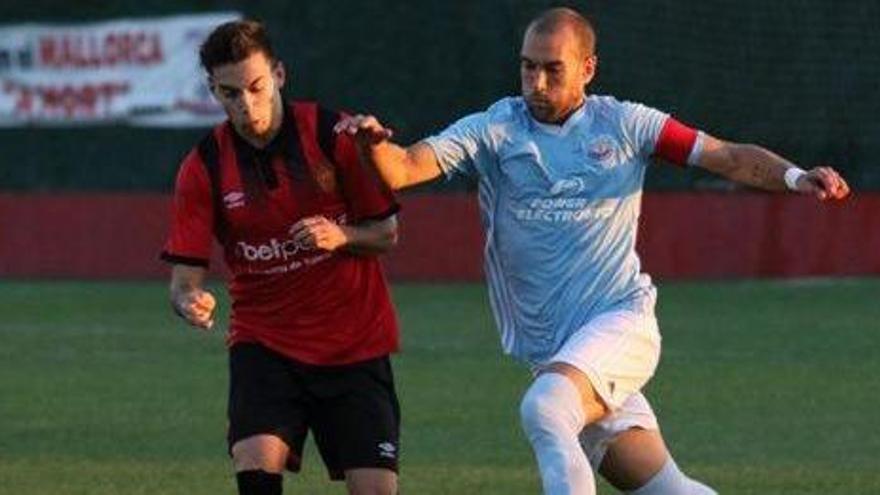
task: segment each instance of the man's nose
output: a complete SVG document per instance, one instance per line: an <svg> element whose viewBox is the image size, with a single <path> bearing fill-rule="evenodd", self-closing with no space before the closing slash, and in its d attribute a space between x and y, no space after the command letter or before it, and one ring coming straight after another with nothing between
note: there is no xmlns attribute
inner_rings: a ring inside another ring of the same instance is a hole
<svg viewBox="0 0 880 495"><path fill-rule="evenodd" d="M252 114L254 109L254 98L246 92L243 92L239 100L239 106L241 110L244 114L248 116Z"/></svg>
<svg viewBox="0 0 880 495"><path fill-rule="evenodd" d="M547 77L544 71L539 70L535 73L533 81L533 90L536 92L544 92L547 88Z"/></svg>

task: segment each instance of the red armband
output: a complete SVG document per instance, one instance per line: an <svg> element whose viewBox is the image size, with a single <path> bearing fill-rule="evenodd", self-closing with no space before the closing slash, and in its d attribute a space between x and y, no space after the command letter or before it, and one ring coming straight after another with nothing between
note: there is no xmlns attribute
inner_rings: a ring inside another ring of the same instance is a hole
<svg viewBox="0 0 880 495"><path fill-rule="evenodd" d="M666 121L661 131L655 146L654 155L677 165L682 166L687 165L687 160L696 142L698 135L697 131L685 125L670 116Z"/></svg>

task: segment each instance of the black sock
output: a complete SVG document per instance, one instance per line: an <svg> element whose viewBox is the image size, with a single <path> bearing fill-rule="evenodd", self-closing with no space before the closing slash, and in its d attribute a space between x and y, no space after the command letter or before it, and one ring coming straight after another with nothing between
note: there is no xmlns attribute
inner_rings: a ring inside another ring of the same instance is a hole
<svg viewBox="0 0 880 495"><path fill-rule="evenodd" d="M270 473L260 470L248 470L235 473L240 495L282 495L282 475L279 473Z"/></svg>

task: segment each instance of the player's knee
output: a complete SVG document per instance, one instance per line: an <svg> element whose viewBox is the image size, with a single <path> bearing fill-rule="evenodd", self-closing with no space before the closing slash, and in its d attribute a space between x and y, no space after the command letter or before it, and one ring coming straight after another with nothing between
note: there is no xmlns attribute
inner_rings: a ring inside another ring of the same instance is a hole
<svg viewBox="0 0 880 495"><path fill-rule="evenodd" d="M397 476L393 471L382 469L364 468L366 469L354 469L346 472L346 483L348 491L350 495L395 495L397 492Z"/></svg>
<svg viewBox="0 0 880 495"><path fill-rule="evenodd" d="M538 429L546 426L553 418L553 400L545 395L537 392L533 388L529 388L523 397L520 406L520 416L523 428L527 431Z"/></svg>
<svg viewBox="0 0 880 495"><path fill-rule="evenodd" d="M546 373L539 376L528 389L523 398L520 405L520 415L523 429L530 440L534 440L535 436L551 434L577 435L584 426L584 415L581 404L580 393L576 387L567 377L554 373Z"/></svg>
<svg viewBox="0 0 880 495"><path fill-rule="evenodd" d="M397 491L396 488L378 484L372 485L361 485L354 487L349 487L348 493L351 495L396 495Z"/></svg>
<svg viewBox="0 0 880 495"><path fill-rule="evenodd" d="M631 495L717 495L716 491L710 487L700 482L689 477L679 469L674 460L670 456L662 469L650 480L643 486L635 490L626 492Z"/></svg>
<svg viewBox="0 0 880 495"><path fill-rule="evenodd" d="M270 473L282 473L285 467L288 453L288 447L281 439L272 435L255 435L236 442L231 449L234 469L237 472L258 470Z"/></svg>
<svg viewBox="0 0 880 495"><path fill-rule="evenodd" d="M383 485L361 485L356 487L350 487L348 491L349 495L395 495L397 491Z"/></svg>

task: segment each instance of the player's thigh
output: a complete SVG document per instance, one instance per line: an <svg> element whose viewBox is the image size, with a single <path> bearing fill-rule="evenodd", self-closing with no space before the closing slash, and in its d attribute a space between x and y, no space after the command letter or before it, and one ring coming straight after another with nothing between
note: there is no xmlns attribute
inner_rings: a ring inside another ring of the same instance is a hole
<svg viewBox="0 0 880 495"><path fill-rule="evenodd" d="M539 374L550 373L555 373L566 377L577 389L581 398L581 407L584 413L586 425L592 423L607 415L611 411L605 402L596 391L592 384L591 378L579 369L567 363L561 362L554 362L542 368Z"/></svg>
<svg viewBox="0 0 880 495"><path fill-rule="evenodd" d="M653 375L659 360L660 350L660 336L654 315L626 310L617 310L601 314L591 320L570 337L560 350L547 363L565 363L582 372L589 380L595 391L612 412L618 408L632 395L639 392Z"/></svg>
<svg viewBox="0 0 880 495"><path fill-rule="evenodd" d="M392 474L397 473L399 448L400 410L389 358L383 357L312 377L308 387L317 400L309 413L313 419L309 422L318 448L332 479L342 479L348 471L359 469L373 469L384 470Z"/></svg>
<svg viewBox="0 0 880 495"><path fill-rule="evenodd" d="M271 468L274 473L279 462L295 472L299 469L301 452L306 432L306 405L305 393L295 377L289 360L257 344L237 344L229 350L230 377L227 442L236 470Z"/></svg>

